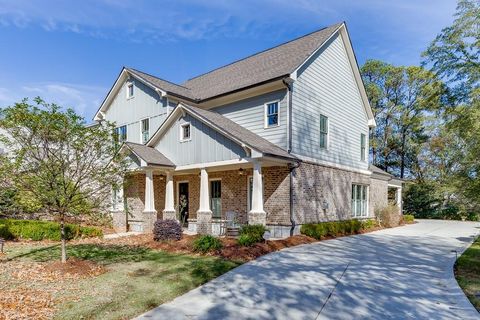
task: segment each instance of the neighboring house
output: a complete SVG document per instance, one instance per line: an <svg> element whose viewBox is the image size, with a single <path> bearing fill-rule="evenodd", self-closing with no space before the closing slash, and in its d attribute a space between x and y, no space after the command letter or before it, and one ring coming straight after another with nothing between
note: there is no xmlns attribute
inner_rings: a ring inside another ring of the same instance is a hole
<svg viewBox="0 0 480 320"><path fill-rule="evenodd" d="M113 210L114 224L117 229L149 231L157 218L178 218L187 222L190 230L202 233L218 233L220 220L225 219L227 212L235 212L240 223L268 225L275 236L288 236L292 230L295 234L302 223L372 217L375 210L387 205L389 187L397 190L397 197L401 200L401 183L389 174L369 165L368 146L369 129L376 125L365 91L345 24L339 23L250 56L191 79L181 84L175 84L131 68L123 69L95 116L96 121L108 120L116 123L118 140L125 143L122 149L132 160L132 166L123 190L115 192Z"/></svg>

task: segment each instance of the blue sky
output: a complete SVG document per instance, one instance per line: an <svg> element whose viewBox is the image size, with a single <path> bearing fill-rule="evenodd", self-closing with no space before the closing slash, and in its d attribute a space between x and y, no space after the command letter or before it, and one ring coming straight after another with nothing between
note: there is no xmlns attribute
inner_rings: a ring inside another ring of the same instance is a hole
<svg viewBox="0 0 480 320"><path fill-rule="evenodd" d="M193 1L101 0L65 1L44 0L40 1L0 0L0 108L26 97L40 96L48 101L71 107L90 120L123 66L130 66L166 79L180 83L189 78L243 57L337 22L346 21L359 64L363 64L366 59L379 59L398 65L419 64L421 53L442 28L452 23L456 0L400 0L396 1L378 0L302 0L250 1L203 0Z"/></svg>

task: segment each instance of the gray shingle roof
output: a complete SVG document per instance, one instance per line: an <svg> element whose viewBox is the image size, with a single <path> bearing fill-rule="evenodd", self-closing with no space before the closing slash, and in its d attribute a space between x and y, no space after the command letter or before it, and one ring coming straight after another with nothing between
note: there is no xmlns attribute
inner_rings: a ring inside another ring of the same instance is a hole
<svg viewBox="0 0 480 320"><path fill-rule="evenodd" d="M343 23L338 23L311 33L301 37L234 62L188 80L181 85L175 84L131 68L126 68L132 73L159 88L172 94L190 99L198 102L207 99L288 75L294 71L340 27Z"/></svg>
<svg viewBox="0 0 480 320"><path fill-rule="evenodd" d="M169 93L173 93L174 95L178 95L194 100L191 90L183 86L164 80L143 72L139 71L135 69L126 67L125 69L140 78L156 87L161 89Z"/></svg>
<svg viewBox="0 0 480 320"><path fill-rule="evenodd" d="M369 166L369 170L373 172L374 174L385 175L383 176L393 177L393 175L375 166L371 164Z"/></svg>
<svg viewBox="0 0 480 320"><path fill-rule="evenodd" d="M264 155L296 160L297 158L289 153L285 150L261 137L231 120L216 112L215 112L183 104L181 106L195 115L199 117L214 127L219 128L228 134L234 137L246 145L264 154Z"/></svg>
<svg viewBox="0 0 480 320"><path fill-rule="evenodd" d="M175 164L155 148L149 147L145 145L129 142L125 142L125 144L132 152L143 160L149 165L156 165L170 167L175 167Z"/></svg>
<svg viewBox="0 0 480 320"><path fill-rule="evenodd" d="M191 79L183 83L183 86L190 88L194 96L199 100L203 100L273 79L290 74L297 68L318 48L337 30L341 23L317 31L272 48L255 54L243 59Z"/></svg>

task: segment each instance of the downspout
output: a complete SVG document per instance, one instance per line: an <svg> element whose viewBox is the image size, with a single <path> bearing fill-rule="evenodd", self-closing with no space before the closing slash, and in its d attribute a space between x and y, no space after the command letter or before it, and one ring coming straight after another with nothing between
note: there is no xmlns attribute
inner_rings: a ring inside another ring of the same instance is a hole
<svg viewBox="0 0 480 320"><path fill-rule="evenodd" d="M283 82L287 88L287 100L288 112L287 135L287 152L290 154L292 150L292 89L294 80L289 77L283 79ZM291 225L290 236L293 236L295 227L296 225L294 217L294 203L293 198L294 194L293 185L293 177L295 168L298 167L298 163L289 164L289 213Z"/></svg>

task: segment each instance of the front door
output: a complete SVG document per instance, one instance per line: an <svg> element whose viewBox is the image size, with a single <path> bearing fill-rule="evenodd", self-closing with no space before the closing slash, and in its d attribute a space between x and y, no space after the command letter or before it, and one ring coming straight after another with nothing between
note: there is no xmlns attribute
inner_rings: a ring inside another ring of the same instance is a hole
<svg viewBox="0 0 480 320"><path fill-rule="evenodd" d="M188 182L180 182L178 185L178 205L180 217L180 221L182 225L183 226L187 226L187 222L189 215L189 193Z"/></svg>
<svg viewBox="0 0 480 320"><path fill-rule="evenodd" d="M222 207L221 204L221 180L211 180L210 183L211 205L212 214L213 218L221 218Z"/></svg>

